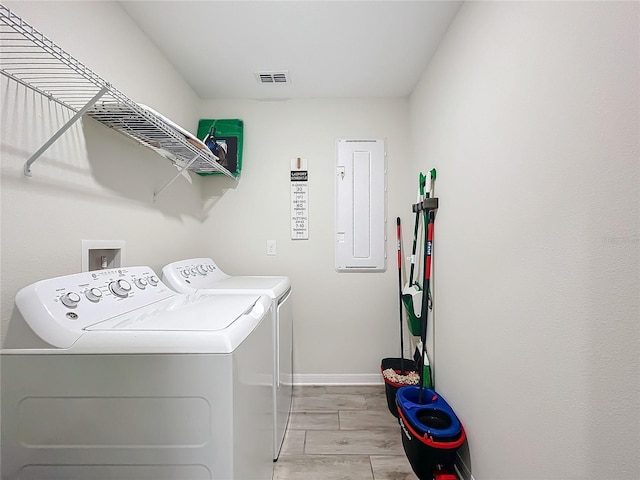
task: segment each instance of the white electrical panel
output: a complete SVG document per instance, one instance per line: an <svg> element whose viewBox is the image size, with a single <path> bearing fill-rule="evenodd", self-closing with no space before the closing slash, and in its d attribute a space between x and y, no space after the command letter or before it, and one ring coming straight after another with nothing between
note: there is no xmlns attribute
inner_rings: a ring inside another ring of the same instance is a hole
<svg viewBox="0 0 640 480"><path fill-rule="evenodd" d="M366 272L386 270L386 165L384 140L338 140L337 145L335 205L335 267L338 272Z"/></svg>

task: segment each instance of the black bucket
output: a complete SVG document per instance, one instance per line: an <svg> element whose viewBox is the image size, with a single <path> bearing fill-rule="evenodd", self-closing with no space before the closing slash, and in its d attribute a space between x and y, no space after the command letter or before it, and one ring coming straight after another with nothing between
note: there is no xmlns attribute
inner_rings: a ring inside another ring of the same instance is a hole
<svg viewBox="0 0 640 480"><path fill-rule="evenodd" d="M408 359L392 358L383 358L381 365L381 372L388 369L393 369L397 374L406 375L411 372L417 372L416 362ZM397 383L385 378L383 373L383 377L385 384L385 390L388 408L391 413L397 418L399 418L398 411L396 404L396 393L399 388L406 386L406 384ZM401 363L402 359L404 364L404 373L401 369Z"/></svg>
<svg viewBox="0 0 640 480"><path fill-rule="evenodd" d="M443 398L432 389L423 388L421 399L419 386L408 386L397 389L396 400L402 434L402 440L405 453L414 472L420 480L432 480L435 471L441 466L452 471L457 450L465 440L466 436L464 428L451 408Z"/></svg>

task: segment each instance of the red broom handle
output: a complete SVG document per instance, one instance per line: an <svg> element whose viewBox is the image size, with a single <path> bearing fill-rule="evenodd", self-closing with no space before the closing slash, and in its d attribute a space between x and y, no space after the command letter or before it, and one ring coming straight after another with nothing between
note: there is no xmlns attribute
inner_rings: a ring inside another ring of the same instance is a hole
<svg viewBox="0 0 640 480"><path fill-rule="evenodd" d="M432 251L433 235L433 226L434 224L432 220L428 223L427 246L426 259L426 263L425 278L428 282L431 277Z"/></svg>

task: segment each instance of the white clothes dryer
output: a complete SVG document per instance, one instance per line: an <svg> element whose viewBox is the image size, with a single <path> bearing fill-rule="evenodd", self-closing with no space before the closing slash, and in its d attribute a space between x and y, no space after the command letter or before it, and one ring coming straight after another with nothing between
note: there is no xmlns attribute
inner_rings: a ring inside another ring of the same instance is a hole
<svg viewBox="0 0 640 480"><path fill-rule="evenodd" d="M292 346L293 312L291 303L291 280L285 276L231 276L222 271L211 258L192 258L171 263L162 268L162 279L165 284L179 293L238 294L262 294L271 298L273 315L273 365L274 369L273 396L274 431L273 449L273 459L277 460L282 446L291 408L293 383Z"/></svg>
<svg viewBox="0 0 640 480"><path fill-rule="evenodd" d="M117 478L143 480L271 480L273 468L272 447L273 432L271 350L271 298L257 295L187 295L176 293L163 284L149 267L130 267L75 274L41 281L20 290L1 354L2 391L1 396L1 457L3 480L97 480Z"/></svg>

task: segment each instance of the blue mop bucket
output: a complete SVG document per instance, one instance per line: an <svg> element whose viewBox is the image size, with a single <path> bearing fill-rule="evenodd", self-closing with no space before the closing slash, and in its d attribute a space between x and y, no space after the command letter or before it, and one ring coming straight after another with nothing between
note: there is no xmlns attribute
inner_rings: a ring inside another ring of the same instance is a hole
<svg viewBox="0 0 640 480"><path fill-rule="evenodd" d="M443 398L434 389L422 388L422 402L419 402L420 394L420 386L406 386L399 389L396 394L396 401L402 433L402 440L405 453L414 472L420 480L432 480L434 472L441 466L453 471L456 452L465 440L466 435L463 427L453 410Z"/></svg>

